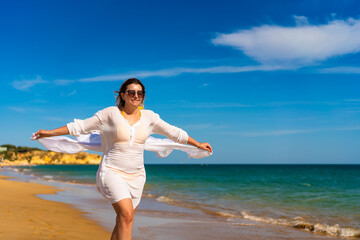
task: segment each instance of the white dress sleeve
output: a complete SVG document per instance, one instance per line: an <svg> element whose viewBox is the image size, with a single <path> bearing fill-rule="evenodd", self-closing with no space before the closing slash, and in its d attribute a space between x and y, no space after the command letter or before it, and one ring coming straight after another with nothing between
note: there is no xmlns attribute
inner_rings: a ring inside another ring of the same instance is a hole
<svg viewBox="0 0 360 240"><path fill-rule="evenodd" d="M67 124L67 127L71 136L79 136L82 134L88 134L92 132L93 131L100 131L101 126L102 124L102 120L101 113L99 110L94 116L83 120L78 119L74 119L74 121L72 122Z"/></svg>
<svg viewBox="0 0 360 240"><path fill-rule="evenodd" d="M175 142L181 143L183 144L187 144L188 140L188 133L183 130L179 128L169 124L161 119L159 115L155 113L153 113L152 124L152 128L151 133L154 134L158 134L163 135L172 140Z"/></svg>

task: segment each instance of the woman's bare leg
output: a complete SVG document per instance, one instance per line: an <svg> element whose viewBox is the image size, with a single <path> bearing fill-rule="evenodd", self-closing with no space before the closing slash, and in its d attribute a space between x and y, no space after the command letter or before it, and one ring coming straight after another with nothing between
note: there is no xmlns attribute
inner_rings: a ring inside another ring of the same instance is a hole
<svg viewBox="0 0 360 240"><path fill-rule="evenodd" d="M113 207L116 213L116 224L113 231L111 238L111 240L131 240L132 236L132 230L134 219L134 215L135 211L133 207L131 199L127 198L125 198L116 203L112 204Z"/></svg>
<svg viewBox="0 0 360 240"><path fill-rule="evenodd" d="M116 223L111 236L111 240L116 240L119 238L117 238L118 224L116 219Z"/></svg>

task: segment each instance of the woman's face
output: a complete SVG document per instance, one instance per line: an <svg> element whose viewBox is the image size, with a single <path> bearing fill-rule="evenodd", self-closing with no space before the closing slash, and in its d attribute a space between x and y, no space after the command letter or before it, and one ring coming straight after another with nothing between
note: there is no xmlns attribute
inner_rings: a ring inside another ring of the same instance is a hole
<svg viewBox="0 0 360 240"><path fill-rule="evenodd" d="M142 103L144 99L143 100L144 95L142 91L143 91L141 85L137 84L129 84L125 93L121 93L121 97L124 99L125 103L125 105L138 106Z"/></svg>

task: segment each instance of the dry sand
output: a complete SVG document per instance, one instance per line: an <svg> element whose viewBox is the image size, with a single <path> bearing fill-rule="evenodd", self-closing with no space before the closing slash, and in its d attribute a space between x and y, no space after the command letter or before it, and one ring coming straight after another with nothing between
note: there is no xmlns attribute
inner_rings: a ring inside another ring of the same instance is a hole
<svg viewBox="0 0 360 240"><path fill-rule="evenodd" d="M111 233L105 230L94 221L84 217L82 212L66 204L42 199L34 195L37 194L55 194L57 190L50 186L37 184L33 183L19 182L7 180L5 176L0 176L0 239L22 240L27 239L27 240L58 239L65 239L88 240L92 239L97 240L106 239L110 239Z"/></svg>

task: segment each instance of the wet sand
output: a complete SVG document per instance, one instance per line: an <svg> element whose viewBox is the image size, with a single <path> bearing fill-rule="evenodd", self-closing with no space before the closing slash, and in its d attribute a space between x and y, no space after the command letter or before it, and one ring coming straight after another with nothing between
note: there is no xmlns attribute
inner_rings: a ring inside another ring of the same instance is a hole
<svg viewBox="0 0 360 240"><path fill-rule="evenodd" d="M152 239L153 240L206 240L210 239L233 240L239 239L244 240L252 240L257 239L261 240L266 239L278 239L276 240L294 239L298 240L302 239L345 239L347 238L334 237L326 235L313 233L287 227L272 225L250 222L246 222L239 224L234 224L215 219L189 219L186 217L171 217L157 213L149 213L139 212L136 217L137 218L137 222L134 227L134 240Z"/></svg>

